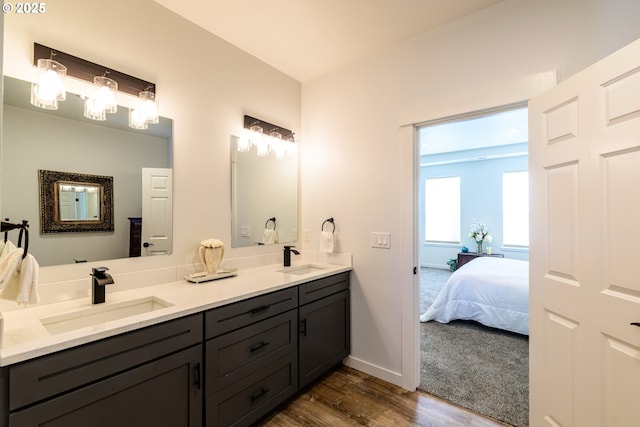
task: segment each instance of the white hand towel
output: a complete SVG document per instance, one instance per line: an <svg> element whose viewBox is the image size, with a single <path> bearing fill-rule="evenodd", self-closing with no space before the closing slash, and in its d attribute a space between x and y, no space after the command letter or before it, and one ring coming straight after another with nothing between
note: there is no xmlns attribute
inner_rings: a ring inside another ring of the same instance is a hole
<svg viewBox="0 0 640 427"><path fill-rule="evenodd" d="M321 231L320 236L320 252L328 253L332 253L334 250L334 233L330 231Z"/></svg>
<svg viewBox="0 0 640 427"><path fill-rule="evenodd" d="M20 304L35 303L39 302L39 298L37 290L39 266L33 255L29 254L22 260L23 253L23 249L17 248L12 251L4 258L0 262L0 287L2 290L0 293L0 298L14 300Z"/></svg>
<svg viewBox="0 0 640 427"><path fill-rule="evenodd" d="M0 241L0 259L4 258L7 255L13 250L17 248L16 247L10 240L7 240L7 242L2 241L1 243Z"/></svg>
<svg viewBox="0 0 640 427"><path fill-rule="evenodd" d="M274 244L278 242L278 238L276 230L272 229L266 229L264 230L263 239L263 244Z"/></svg>

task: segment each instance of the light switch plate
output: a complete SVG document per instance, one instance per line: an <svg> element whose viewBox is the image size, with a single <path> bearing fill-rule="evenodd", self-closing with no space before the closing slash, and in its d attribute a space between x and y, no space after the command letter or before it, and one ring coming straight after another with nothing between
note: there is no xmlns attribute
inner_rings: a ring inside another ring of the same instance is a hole
<svg viewBox="0 0 640 427"><path fill-rule="evenodd" d="M390 233L384 232L371 232L370 242L372 248L390 249Z"/></svg>

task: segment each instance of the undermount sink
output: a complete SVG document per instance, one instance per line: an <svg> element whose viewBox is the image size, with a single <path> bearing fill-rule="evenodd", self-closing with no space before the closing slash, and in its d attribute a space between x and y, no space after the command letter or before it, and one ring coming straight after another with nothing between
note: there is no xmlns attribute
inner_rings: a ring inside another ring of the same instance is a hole
<svg viewBox="0 0 640 427"><path fill-rule="evenodd" d="M107 303L82 310L39 319L40 321L51 334L58 334L86 327L98 325L110 321L117 320L162 309L173 305L161 299L152 296L129 301L111 304Z"/></svg>
<svg viewBox="0 0 640 427"><path fill-rule="evenodd" d="M298 275L303 275L315 272L326 269L326 267L317 265L309 264L304 265L287 267L278 271L280 272Z"/></svg>

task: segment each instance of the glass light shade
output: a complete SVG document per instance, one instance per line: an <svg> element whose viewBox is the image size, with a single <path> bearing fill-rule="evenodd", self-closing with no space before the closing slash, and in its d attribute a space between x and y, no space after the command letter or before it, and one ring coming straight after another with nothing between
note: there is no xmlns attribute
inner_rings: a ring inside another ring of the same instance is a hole
<svg viewBox="0 0 640 427"><path fill-rule="evenodd" d="M137 109L129 109L129 126L134 129L144 130L148 128L148 124L146 118L140 109L136 108Z"/></svg>
<svg viewBox="0 0 640 427"><path fill-rule="evenodd" d="M102 104L95 98L86 98L84 105L84 117L88 118L93 120L102 121L106 120L106 112L103 104Z"/></svg>
<svg viewBox="0 0 640 427"><path fill-rule="evenodd" d="M278 140L282 140L282 134L276 131L273 131L269 133L269 135L270 137Z"/></svg>
<svg viewBox="0 0 640 427"><path fill-rule="evenodd" d="M145 118L146 122L151 124L155 124L159 123L159 113L158 102L154 92L148 91L143 91L139 93L140 103L140 107L138 107Z"/></svg>
<svg viewBox="0 0 640 427"><path fill-rule="evenodd" d="M266 157L269 153L269 146L268 142L265 138L261 138L259 142L256 145L257 155L261 157Z"/></svg>
<svg viewBox="0 0 640 427"><path fill-rule="evenodd" d="M251 147L251 143L249 138L247 134L243 132L243 134L237 141L237 151L240 152L247 152L249 151Z"/></svg>
<svg viewBox="0 0 640 427"><path fill-rule="evenodd" d="M64 85L64 81L67 72L67 68L58 62L50 59L38 59L37 64L37 83L32 83L31 92L31 104L40 108L56 110L58 107L58 101L64 101L66 98L66 91Z"/></svg>
<svg viewBox="0 0 640 427"><path fill-rule="evenodd" d="M249 128L250 132L249 133L249 137L250 145L258 147L257 146L261 145L264 138L263 137L263 130L262 126L254 125Z"/></svg>
<svg viewBox="0 0 640 427"><path fill-rule="evenodd" d="M285 159L284 158L286 154L286 146L288 143L280 139L278 140L274 140L272 144L272 149L275 153L276 158L279 160Z"/></svg>
<svg viewBox="0 0 640 427"><path fill-rule="evenodd" d="M117 107L116 94L118 90L118 83L114 80L104 76L96 76L94 79L94 84L97 88L94 95L96 106L101 106L106 113L113 113L117 112Z"/></svg>

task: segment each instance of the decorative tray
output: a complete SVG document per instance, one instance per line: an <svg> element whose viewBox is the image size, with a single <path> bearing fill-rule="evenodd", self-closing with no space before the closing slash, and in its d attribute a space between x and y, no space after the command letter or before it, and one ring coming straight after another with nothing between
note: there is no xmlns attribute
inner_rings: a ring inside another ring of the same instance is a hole
<svg viewBox="0 0 640 427"><path fill-rule="evenodd" d="M237 276L237 271L233 270L220 270L215 274L210 274L208 275L203 272L189 274L184 276L185 280L189 282L196 283L200 283L212 281L226 278L230 277Z"/></svg>

